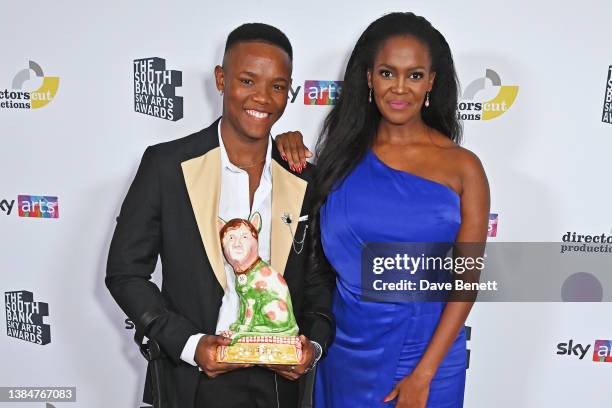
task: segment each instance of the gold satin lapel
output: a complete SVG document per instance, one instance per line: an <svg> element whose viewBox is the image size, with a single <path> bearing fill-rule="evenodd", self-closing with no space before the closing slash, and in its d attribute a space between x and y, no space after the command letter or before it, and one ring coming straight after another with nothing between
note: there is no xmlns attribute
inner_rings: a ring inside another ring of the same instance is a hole
<svg viewBox="0 0 612 408"><path fill-rule="evenodd" d="M271 163L272 169L272 185L271 238L271 263L273 268L284 275L285 268L292 245L294 235L297 229L298 221L308 183L287 171L273 160ZM282 217L286 213L290 214L292 221L292 233L288 226L282 221Z"/></svg>
<svg viewBox="0 0 612 408"><path fill-rule="evenodd" d="M203 155L181 163L184 178L197 224L207 256L217 280L225 292L227 283L223 260L223 256L217 228L218 207L219 203L221 176L221 163L220 148L216 147Z"/></svg>

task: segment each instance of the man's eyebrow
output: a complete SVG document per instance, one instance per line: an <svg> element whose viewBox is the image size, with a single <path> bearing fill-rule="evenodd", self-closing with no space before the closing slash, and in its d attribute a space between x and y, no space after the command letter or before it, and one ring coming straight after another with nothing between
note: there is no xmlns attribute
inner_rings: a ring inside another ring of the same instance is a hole
<svg viewBox="0 0 612 408"><path fill-rule="evenodd" d="M240 74L245 75L255 78L259 76L257 74L250 71L241 71ZM283 81L289 83L290 81L288 78L284 77L275 77L277 78L273 78L272 81Z"/></svg>

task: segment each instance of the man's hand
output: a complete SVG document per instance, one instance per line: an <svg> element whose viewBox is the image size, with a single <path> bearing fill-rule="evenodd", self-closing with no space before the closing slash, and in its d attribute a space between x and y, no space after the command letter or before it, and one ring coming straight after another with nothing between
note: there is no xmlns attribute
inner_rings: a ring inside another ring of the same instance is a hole
<svg viewBox="0 0 612 408"><path fill-rule="evenodd" d="M303 335L299 336L302 346L302 358L299 365L265 365L263 366L277 373L283 377L292 381L300 378L312 364L315 356L314 347L310 341Z"/></svg>
<svg viewBox="0 0 612 408"><path fill-rule="evenodd" d="M216 377L221 374L237 369L251 367L253 364L238 364L220 363L216 361L216 352L218 346L228 345L231 343L231 339L221 336L205 335L200 338L197 346L194 358L198 365L206 375L212 378Z"/></svg>

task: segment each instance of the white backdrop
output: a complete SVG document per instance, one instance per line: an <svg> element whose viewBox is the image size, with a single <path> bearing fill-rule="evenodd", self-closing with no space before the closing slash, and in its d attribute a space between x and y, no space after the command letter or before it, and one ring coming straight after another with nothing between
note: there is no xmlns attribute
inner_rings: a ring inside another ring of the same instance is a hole
<svg viewBox="0 0 612 408"><path fill-rule="evenodd" d="M609 162L612 145L612 126L602 121L608 71L611 64L612 2L589 0L565 5L561 2L415 1L355 2L310 1L299 5L281 1L182 2L144 1L125 2L39 1L0 3L0 107L16 91L14 77L33 61L41 67L52 89L53 76L60 79L54 99L39 109L0 108L0 291L32 291L35 302L47 302L51 343L40 345L8 336L5 318L0 325L0 386L77 386L77 403L52 403L58 407L140 407L145 364L131 338L133 331L103 285L107 252L116 216L145 146L184 136L206 126L219 115L221 100L213 85L213 68L220 60L226 35L238 24L257 21L273 24L285 32L294 44L294 88L302 87L273 132L301 129L312 147L328 106L304 105L305 80L340 81L345 63L358 36L371 21L389 11L412 11L428 18L446 37L451 46L463 89L490 69L496 72L503 86L519 87L513 105L493 120L465 120L465 146L480 155L491 185L492 213L499 214L496 241L560 241L567 231L596 235L612 233ZM591 361L595 339L612 339L609 303L476 304L468 323L472 328L465 406L470 408L563 407L601 408L610 406L611 363ZM165 58L166 69L182 71L182 86L176 88L184 103L183 118L174 122L134 112L133 60L152 57ZM57 197L60 218L25 218L18 213L18 195ZM570 341L592 346L585 358L557 354L557 344ZM489 79L472 101L493 99L501 89ZM20 91L35 91L44 81L31 69ZM44 403L0 403L0 407L42 407Z"/></svg>

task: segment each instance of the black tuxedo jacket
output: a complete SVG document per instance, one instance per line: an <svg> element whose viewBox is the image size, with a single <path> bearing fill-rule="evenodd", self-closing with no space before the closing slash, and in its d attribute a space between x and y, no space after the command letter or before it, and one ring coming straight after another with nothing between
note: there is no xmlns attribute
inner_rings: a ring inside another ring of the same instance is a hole
<svg viewBox="0 0 612 408"><path fill-rule="evenodd" d="M200 372L196 368L182 361L180 355L189 337L198 333L215 334L218 313L226 285L226 278L216 221L218 213L221 169L218 136L218 119L208 128L181 139L148 147L122 206L110 248L105 282L113 297L122 309L149 338L157 341L171 362L166 386L174 388L178 397L178 407L185 408L193 406ZM285 214L290 214L295 239L301 240L308 222L297 222L300 216L307 215L311 205L311 191L308 183L313 175L311 165L299 175L290 170L273 144L272 160L271 265L283 275L289 288L300 332L327 349L335 333L331 304L334 276L332 270L316 270L310 266L310 237L307 229L304 250L298 254L292 247L292 232L282 219ZM162 264L162 290L149 280L160 255ZM150 402L150 397L145 386L145 402Z"/></svg>

